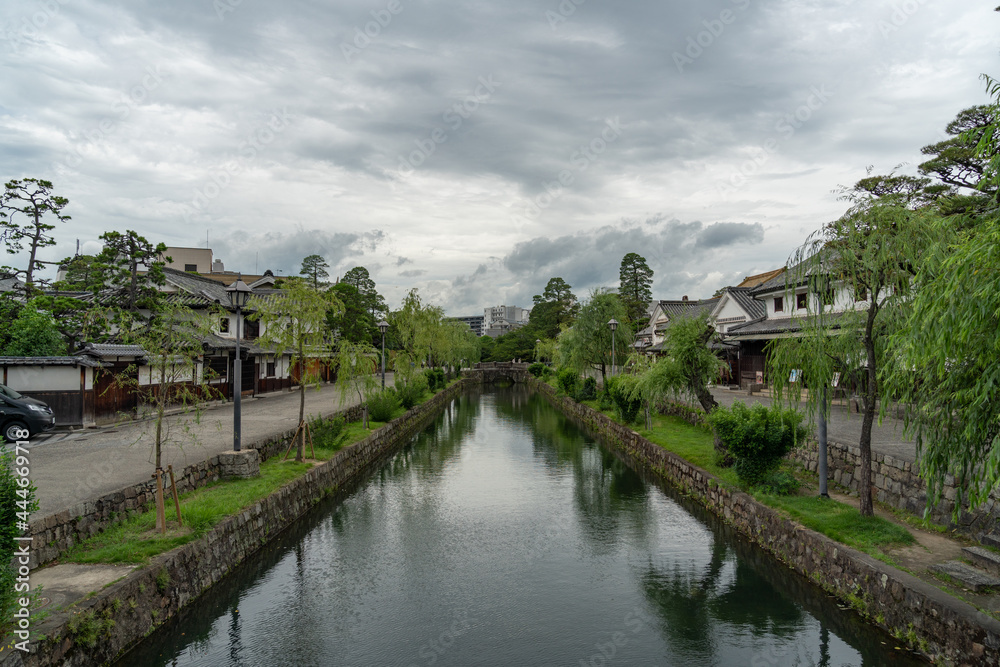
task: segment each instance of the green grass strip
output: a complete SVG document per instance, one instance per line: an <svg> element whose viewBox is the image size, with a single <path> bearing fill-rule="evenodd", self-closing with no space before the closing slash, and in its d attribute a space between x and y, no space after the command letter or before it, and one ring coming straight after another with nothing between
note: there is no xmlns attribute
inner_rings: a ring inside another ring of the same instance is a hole
<svg viewBox="0 0 1000 667"><path fill-rule="evenodd" d="M708 429L690 424L678 417L659 415L653 419L653 429L637 431L645 438L718 477L724 485L749 491L761 503L785 513L797 522L838 542L880 558L886 557L885 549L914 543L915 539L906 528L883 518L862 516L859 510L847 504L814 495L796 495L780 496L754 492L742 485L733 468L722 468L716 465L712 433Z"/></svg>
<svg viewBox="0 0 1000 667"><path fill-rule="evenodd" d="M254 479L217 481L199 489L182 494L180 500L184 527L170 529L164 537L155 531L155 512L153 503L149 504L144 513L135 515L73 547L61 560L65 562L88 563L122 563L145 564L150 558L197 539L223 520L258 502L291 481L305 474L314 465L310 463L294 463L293 456L284 462L282 453L262 463L260 476ZM316 444L316 459L329 460L342 448L363 439L382 426L382 422L369 421L370 430L365 430L359 421L346 425L344 431L345 437L337 444ZM165 497L168 526L174 510L169 491ZM311 458L311 451L307 443L305 455Z"/></svg>

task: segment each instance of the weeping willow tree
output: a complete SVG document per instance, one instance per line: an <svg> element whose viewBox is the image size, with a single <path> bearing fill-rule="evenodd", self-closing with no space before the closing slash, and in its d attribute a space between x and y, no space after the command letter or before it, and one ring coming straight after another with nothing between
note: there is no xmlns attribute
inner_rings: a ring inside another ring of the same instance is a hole
<svg viewBox="0 0 1000 667"><path fill-rule="evenodd" d="M924 253L915 282L919 285L902 328L893 337L893 347L897 350L901 372L887 377L888 389L912 406L906 420L907 430L915 435L920 474L928 483L928 507L940 501L946 478L953 475L957 494L954 512L957 516L965 500L973 509L987 500L991 492L1000 486L1000 364L996 363L1000 349L1000 291L997 280L1000 273L1000 125L1000 82L984 76L992 102L992 122L976 134L976 155L987 164L978 188L993 199L987 210L937 220L932 230L934 242Z"/></svg>
<svg viewBox="0 0 1000 667"><path fill-rule="evenodd" d="M927 207L929 179L890 175L865 178L843 195L852 205L844 215L812 236L794 258L789 277L789 293L793 293L803 284L810 289L812 305L797 336L775 341L770 350L773 377L778 394L797 403L802 385L791 381L791 369L801 370L806 383L817 388L829 385L836 371L853 380L865 408L858 446L860 450L859 493L861 514L873 515L871 480L871 434L882 393L879 378L898 369L894 354L889 352L889 339L908 311L918 259L929 242L929 220L934 216ZM809 412L828 408L828 392L809 391Z"/></svg>

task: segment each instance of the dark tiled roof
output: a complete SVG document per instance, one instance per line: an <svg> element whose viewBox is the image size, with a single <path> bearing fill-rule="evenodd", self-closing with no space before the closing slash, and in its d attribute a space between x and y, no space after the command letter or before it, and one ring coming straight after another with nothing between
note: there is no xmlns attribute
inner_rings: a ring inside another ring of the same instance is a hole
<svg viewBox="0 0 1000 667"><path fill-rule="evenodd" d="M228 310L235 310L230 304L229 297L224 284L216 280L191 273L165 268L164 273L168 283L174 286L184 293L171 294L168 298L187 306L192 307L218 305ZM247 306L247 310L252 310L263 301L269 301L284 294L283 290L271 288L254 289Z"/></svg>
<svg viewBox="0 0 1000 667"><path fill-rule="evenodd" d="M74 366L99 367L103 364L89 356L78 355L80 356L29 357L0 356L0 366L20 366L24 365L37 366Z"/></svg>
<svg viewBox="0 0 1000 667"><path fill-rule="evenodd" d="M699 315L703 313L710 313L720 299L716 298L693 301L693 300L684 301L680 300L660 300L659 303L661 309L672 319L676 317L690 317Z"/></svg>
<svg viewBox="0 0 1000 667"><path fill-rule="evenodd" d="M746 287L728 287L724 289L730 296L748 315L750 321L764 317L766 313L766 304L752 296L752 288Z"/></svg>
<svg viewBox="0 0 1000 667"><path fill-rule="evenodd" d="M795 333L801 331L806 320L805 316L804 317L785 318L771 319L763 318L732 327L725 334L725 338L752 339L757 336ZM825 313L826 323L832 328L839 328L841 319L848 313L841 312Z"/></svg>
<svg viewBox="0 0 1000 667"><path fill-rule="evenodd" d="M78 352L80 354L98 357L119 356L132 356L143 357L147 356L147 352L139 345L108 344L100 343L86 343Z"/></svg>

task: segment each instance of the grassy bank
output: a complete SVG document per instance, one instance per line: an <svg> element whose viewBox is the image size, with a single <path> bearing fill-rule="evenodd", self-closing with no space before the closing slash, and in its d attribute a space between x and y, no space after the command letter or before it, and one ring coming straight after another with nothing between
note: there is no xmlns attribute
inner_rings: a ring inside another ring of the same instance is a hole
<svg viewBox="0 0 1000 667"><path fill-rule="evenodd" d="M162 535L155 530L155 513L151 503L142 514L138 514L75 546L62 558L62 562L91 563L123 563L144 564L152 557L199 538L224 519L261 500L291 481L303 475L318 462L329 460L341 449L363 439L384 423L371 421L367 430L358 422L336 426L325 420L322 426L314 428L315 460L297 463L291 458L283 461L283 456L275 456L261 464L259 478L217 481L196 490L181 494L180 500L183 525L178 527L172 501L168 493L166 500L167 532ZM313 453L307 443L304 456L311 457Z"/></svg>
<svg viewBox="0 0 1000 667"><path fill-rule="evenodd" d="M796 476L803 485L797 493L789 495L773 495L743 486L732 468L723 468L717 465L711 431L706 428L692 425L678 417L658 415L652 419L652 429L636 429L641 436L716 476L722 485L747 491L758 501L775 509L805 526L841 543L888 562L892 562L891 549L912 544L915 540L912 534L904 527L880 517L863 517L855 507L827 498L818 497L814 481L796 465L787 460L782 463L782 470ZM613 412L603 411L614 419Z"/></svg>

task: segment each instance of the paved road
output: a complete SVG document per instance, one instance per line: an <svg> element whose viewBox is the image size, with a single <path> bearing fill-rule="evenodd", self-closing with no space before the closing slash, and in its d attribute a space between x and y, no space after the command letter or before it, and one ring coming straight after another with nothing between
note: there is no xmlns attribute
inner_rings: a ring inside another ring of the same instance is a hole
<svg viewBox="0 0 1000 667"><path fill-rule="evenodd" d="M880 426L877 419L872 430L872 445L873 451L887 454L899 459L911 462L915 461L915 445L914 440L904 437L903 421L886 417ZM828 441L857 446L860 439L863 415L849 412L846 405L834 405L828 423ZM721 388L712 388L712 394L720 404L729 405L736 401L751 403L760 402L770 405L771 399L765 396L747 396L746 391L733 391Z"/></svg>
<svg viewBox="0 0 1000 667"><path fill-rule="evenodd" d="M139 421L103 428L54 433L36 437L29 444L30 477L36 485L39 508L33 518L44 517L133 484L148 480L153 470L154 421ZM224 403L203 411L197 423L192 413L167 417L170 441L162 447L162 467L173 464L175 471L231 449L233 444L233 405ZM295 428L298 420L299 395L297 389L291 392L278 392L242 401L242 442L245 446ZM306 415L327 415L341 409L339 392L330 384L318 389L306 389ZM387 383L391 384L393 378L387 373ZM356 397L345 405L357 403Z"/></svg>

